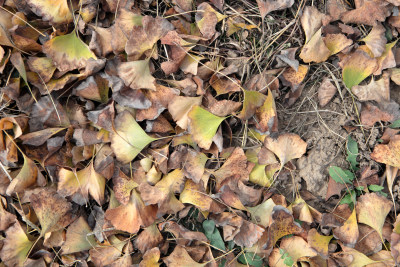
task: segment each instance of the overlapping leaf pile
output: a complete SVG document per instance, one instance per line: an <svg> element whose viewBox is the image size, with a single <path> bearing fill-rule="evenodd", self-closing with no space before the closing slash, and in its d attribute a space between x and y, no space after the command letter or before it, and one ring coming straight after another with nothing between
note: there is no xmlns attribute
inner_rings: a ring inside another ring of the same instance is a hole
<svg viewBox="0 0 400 267"><path fill-rule="evenodd" d="M342 69L343 84L362 102L360 123L365 126L394 121L400 117L397 103L390 99L390 82L400 84L399 62L395 53L399 0L357 0L354 9L340 0L327 0L325 15L306 1L280 0L257 0L251 9L260 15L247 18L245 10L223 0L195 1L188 0L156 1L103 0L99 1L29 0L25 1L0 1L0 70L1 75L0 163L0 266L56 266L60 265L129 266L289 266L393 266L400 261L400 219L393 216L393 203L382 195L378 173L370 170L358 171L357 152L348 140L350 171L332 168L330 194L349 194L351 200L324 214L307 204L297 191L294 203L288 204L285 197L272 190L275 181L295 170L294 161L307 152L307 144L297 134L279 132L275 100L283 96L286 105L292 105L301 95L311 62L320 63L329 60ZM257 61L234 52L218 50L214 45L231 36L245 38L250 34L261 37L270 20L289 10L294 21L286 29L300 22L305 38L304 47L282 50L265 61L273 60L273 66L263 71ZM383 143L376 146L370 158L386 165L386 177L390 193L400 165L400 131L388 128L383 137ZM327 105L342 82L325 78L319 91L320 105ZM365 85L359 84L372 75L382 75ZM257 66L258 73L248 72L249 66Z"/></svg>

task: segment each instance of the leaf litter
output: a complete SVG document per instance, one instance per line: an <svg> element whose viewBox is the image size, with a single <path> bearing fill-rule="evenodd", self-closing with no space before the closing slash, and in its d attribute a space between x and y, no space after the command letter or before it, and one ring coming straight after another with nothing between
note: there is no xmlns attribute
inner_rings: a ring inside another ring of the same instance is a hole
<svg viewBox="0 0 400 267"><path fill-rule="evenodd" d="M367 266L393 266L400 264L399 171L400 166L399 51L397 40L400 29L398 9L400 2L394 0L366 1L302 1L280 0L230 1L219 0L201 1L184 0L160 1L101 0L97 1L60 0L54 1L31 0L27 1L0 1L0 266Z"/></svg>

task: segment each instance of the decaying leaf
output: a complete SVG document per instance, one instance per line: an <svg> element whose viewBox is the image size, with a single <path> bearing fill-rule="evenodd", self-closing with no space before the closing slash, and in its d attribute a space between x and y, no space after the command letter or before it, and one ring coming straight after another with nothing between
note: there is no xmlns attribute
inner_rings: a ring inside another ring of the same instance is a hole
<svg viewBox="0 0 400 267"><path fill-rule="evenodd" d="M27 4L31 7L31 9L36 15L41 16L43 20L48 21L54 24L59 24L72 22L73 19L72 14L69 8L69 4L67 0L59 0L55 1L47 0L27 0Z"/></svg>
<svg viewBox="0 0 400 267"><path fill-rule="evenodd" d="M30 197L31 205L35 212L39 220L41 227L41 235L43 236L47 233L52 231L53 226L55 226L59 221L71 208L71 204L61 197L55 192L48 190L42 190L36 194L32 194Z"/></svg>
<svg viewBox="0 0 400 267"><path fill-rule="evenodd" d="M28 254L34 242L29 240L20 223L16 221L12 226L5 231L6 237L3 244L0 254L2 261L6 264L10 266L23 266L24 263L29 255Z"/></svg>
<svg viewBox="0 0 400 267"><path fill-rule="evenodd" d="M380 196L375 193L370 193L360 196L359 200L356 205L358 222L368 225L378 232L378 233L383 241L382 233L382 229L387 215L391 209L392 205L390 201L384 197Z"/></svg>
<svg viewBox="0 0 400 267"><path fill-rule="evenodd" d="M377 60L369 57L364 51L357 50L351 54L346 56L340 63L342 68L342 73L344 83L350 90L353 86L357 85L366 78L377 70L378 66Z"/></svg>
<svg viewBox="0 0 400 267"><path fill-rule="evenodd" d="M279 159L281 164L281 169L288 162L293 159L299 158L306 152L307 144L298 135L292 134L282 134L275 139L269 136L265 139L264 144L265 147L273 152Z"/></svg>
<svg viewBox="0 0 400 267"><path fill-rule="evenodd" d="M97 58L91 51L87 45L80 39L74 31L70 33L65 35L55 37L47 42L43 45L43 51L47 56L51 58L55 66L61 71L68 71L76 69L80 69L85 67L89 59L91 58L96 60Z"/></svg>
<svg viewBox="0 0 400 267"><path fill-rule="evenodd" d="M142 225L144 227L150 226L154 222L156 215L157 211L156 207L152 205L146 206L145 205L141 197L134 188L131 194L129 203L125 205L121 205L115 208L109 209L106 211L105 218L110 221L113 226L118 230L125 231L131 233L137 233Z"/></svg>
<svg viewBox="0 0 400 267"><path fill-rule="evenodd" d="M111 147L116 155L117 159L122 162L126 163L132 161L141 151L145 147L150 143L156 140L156 139L149 136L144 131L129 112L125 111L117 116L115 120L115 130L111 137Z"/></svg>
<svg viewBox="0 0 400 267"><path fill-rule="evenodd" d="M390 101L390 91L389 86L390 82L389 80L389 76L384 74L381 79L377 80L372 79L370 83L366 85L357 85L352 87L352 92L358 97L360 101L375 101L379 103L387 101L386 102Z"/></svg>
<svg viewBox="0 0 400 267"><path fill-rule="evenodd" d="M156 90L155 82L155 78L151 75L149 67L149 60L140 60L138 61L133 61L121 63L118 67L118 73L126 85L131 87L133 89L145 89Z"/></svg>
<svg viewBox="0 0 400 267"><path fill-rule="evenodd" d="M92 231L87 222L83 217L80 217L68 227L66 234L66 240L62 247L62 254L69 254L73 253L87 250L93 248L94 248L98 245L94 236L90 234Z"/></svg>
<svg viewBox="0 0 400 267"><path fill-rule="evenodd" d="M400 168L400 154L399 156L400 148L400 135L396 135L390 140L389 144L378 144L375 148L371 156L372 159L378 162L387 164L388 165L393 167Z"/></svg>
<svg viewBox="0 0 400 267"><path fill-rule="evenodd" d="M337 87L328 79L330 78L325 77L322 82L321 85L318 90L318 98L320 106L323 107L327 105L336 93L337 91Z"/></svg>
<svg viewBox="0 0 400 267"><path fill-rule="evenodd" d="M257 0L257 4L262 18L263 20L267 14L273 11L285 9L290 7L294 4L294 0Z"/></svg>
<svg viewBox="0 0 400 267"><path fill-rule="evenodd" d="M89 194L94 198L99 205L103 204L104 199L104 195L105 185L106 182L104 177L95 171L92 162L89 166L77 172L73 171L63 168L59 171L59 176L58 191L61 195L65 196L69 196L73 195L75 201L82 204L88 201Z"/></svg>

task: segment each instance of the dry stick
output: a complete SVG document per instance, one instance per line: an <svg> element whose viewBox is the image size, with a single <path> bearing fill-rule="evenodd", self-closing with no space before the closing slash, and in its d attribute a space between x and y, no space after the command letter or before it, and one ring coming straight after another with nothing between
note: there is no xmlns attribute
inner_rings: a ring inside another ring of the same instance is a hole
<svg viewBox="0 0 400 267"><path fill-rule="evenodd" d="M8 10L1 6L0 7L1 9L16 17L25 23L29 26L34 30L44 37L47 36L35 28L28 22L22 18Z"/></svg>

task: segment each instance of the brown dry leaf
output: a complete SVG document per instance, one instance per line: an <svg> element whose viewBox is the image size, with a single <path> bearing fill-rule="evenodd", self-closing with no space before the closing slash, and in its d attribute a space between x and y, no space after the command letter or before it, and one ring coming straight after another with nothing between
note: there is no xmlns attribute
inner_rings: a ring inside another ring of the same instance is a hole
<svg viewBox="0 0 400 267"><path fill-rule="evenodd" d="M156 224L152 224L151 226L145 228L138 236L135 240L134 243L135 245L140 251L143 254L148 251L155 247L159 246L164 240Z"/></svg>
<svg viewBox="0 0 400 267"><path fill-rule="evenodd" d="M184 205L176 198L175 194L180 193L183 189L185 181L185 176L182 170L176 169L169 173L164 177L154 186L147 183L143 183L139 186L139 190L142 198L146 206L154 204L158 205L158 209L157 214L162 217L165 214L175 214L184 208Z"/></svg>
<svg viewBox="0 0 400 267"><path fill-rule="evenodd" d="M391 252L386 250L382 250L370 256L369 258L377 262L377 263L367 265L367 267L390 267L395 266L395 262L392 255L391 256Z"/></svg>
<svg viewBox="0 0 400 267"><path fill-rule="evenodd" d="M323 107L327 105L336 93L337 91L337 87L333 84L329 78L325 77L322 82L318 90L318 98L320 106Z"/></svg>
<svg viewBox="0 0 400 267"><path fill-rule="evenodd" d="M139 60L144 53L148 57L152 56L152 54L156 55L156 53L153 53L153 47L157 42L160 39L169 31L173 30L173 24L169 23L167 19L160 17L154 18L150 16L144 16L142 19L142 25L138 26L134 26L131 31L129 39L126 44L125 49L129 59L131 61Z"/></svg>
<svg viewBox="0 0 400 267"><path fill-rule="evenodd" d="M365 42L365 43L375 57L380 57L385 50L385 46L387 41L385 34L386 30L385 27L383 27L381 23L377 23L372 29L370 33L367 36L360 40L361 41Z"/></svg>
<svg viewBox="0 0 400 267"><path fill-rule="evenodd" d="M368 193L359 197L356 207L357 211L358 222L363 223L371 227L377 231L383 242L382 230L386 217L390 211L392 207L392 203L386 198L375 193Z"/></svg>
<svg viewBox="0 0 400 267"><path fill-rule="evenodd" d="M126 86L128 86L133 89L145 89L156 90L155 82L155 78L151 75L149 65L149 60L147 59L145 60L133 61L121 63L118 67L118 74L124 82Z"/></svg>
<svg viewBox="0 0 400 267"><path fill-rule="evenodd" d="M156 219L157 208L153 205L146 206L143 201L140 195L133 189L131 194L129 203L126 205L122 205L115 208L108 209L105 214L105 218L110 221L115 228L119 230L128 232L133 234L138 232L141 226L147 227L154 223L155 217Z"/></svg>
<svg viewBox="0 0 400 267"><path fill-rule="evenodd" d="M400 135L395 135L397 136L392 137L389 143L385 145L386 144L380 144L376 145L372 154L371 153L371 158L376 161L382 163L386 164L393 167L400 168Z"/></svg>
<svg viewBox="0 0 400 267"><path fill-rule="evenodd" d="M241 91L240 80L239 80L235 78L227 77L223 77L225 76L220 77L216 74L214 74L211 78L209 82L210 82L210 84L216 92L216 96L223 94L237 92Z"/></svg>
<svg viewBox="0 0 400 267"><path fill-rule="evenodd" d="M283 72L281 77L282 77L284 82L286 86L291 86L292 90L294 90L298 88L305 78L308 72L309 68L307 65L299 65L298 70L298 71L292 68L288 68Z"/></svg>
<svg viewBox="0 0 400 267"><path fill-rule="evenodd" d="M293 159L300 158L306 151L307 143L302 140L299 135L288 133L280 135L275 139L269 136L265 138L264 145L265 147L270 150L279 158L281 165L281 170L284 165L288 162Z"/></svg>
<svg viewBox="0 0 400 267"><path fill-rule="evenodd" d="M172 266L192 267L203 267L207 265L198 263L192 259L184 247L177 245L179 246L176 246L173 252L167 257L163 259L164 263L168 266L174 267Z"/></svg>
<svg viewBox="0 0 400 267"><path fill-rule="evenodd" d="M204 38L209 39L210 39L216 34L216 30L215 28L216 24L225 18L226 16L221 14L213 9L211 5L206 2L204 2L197 6L197 11L195 17L196 24Z"/></svg>
<svg viewBox="0 0 400 267"><path fill-rule="evenodd" d="M352 248L346 247L347 246L342 246L343 252L338 252L333 255L333 258L337 260L341 265L342 266L354 267L365 266L370 264L377 263L377 262L367 257L367 256L360 252Z"/></svg>
<svg viewBox="0 0 400 267"><path fill-rule="evenodd" d="M346 245L354 247L358 239L359 235L357 220L356 213L356 209L353 209L352 213L344 223L343 225L337 228L333 229L333 231L334 237L342 241Z"/></svg>
<svg viewBox="0 0 400 267"><path fill-rule="evenodd" d="M41 227L41 231L40 233L42 237L47 233L52 232L62 218L72 207L71 203L68 202L63 198L49 188L41 190L40 192L31 195L30 198L31 206L34 210L39 220Z"/></svg>
<svg viewBox="0 0 400 267"><path fill-rule="evenodd" d="M127 244L128 240L121 240L117 237L116 236L112 236L108 238L108 242L107 240L104 245L94 248L90 249L89 254L92 262L97 266L106 266L110 265L115 262L120 258L123 253L123 247Z"/></svg>
<svg viewBox="0 0 400 267"><path fill-rule="evenodd" d="M293 69L297 71L298 71L299 63L299 61L295 59L296 55L296 51L299 49L296 47L295 48L291 48L283 50L281 50L279 55L277 55L278 63L276 67L278 68L281 67L289 66Z"/></svg>
<svg viewBox="0 0 400 267"><path fill-rule="evenodd" d="M104 177L96 172L93 166L93 161L86 168L81 170L77 172L68 170L63 167L59 172L59 176L58 191L60 195L65 196L69 196L74 195L73 199L78 203L83 204L88 202L89 193L100 206L104 200L104 196L105 184L106 182Z"/></svg>
<svg viewBox="0 0 400 267"><path fill-rule="evenodd" d="M6 210L2 203L3 201L3 197L0 197L0 231L4 231L8 229L15 221L16 220L16 216Z"/></svg>
<svg viewBox="0 0 400 267"><path fill-rule="evenodd" d="M384 73L384 74L381 79L380 79L376 81L372 78L372 79L369 84L365 85L357 85L352 87L352 92L358 97L360 101L375 101L379 103L383 102L387 102L390 101L390 84L389 75L388 73Z"/></svg>
<svg viewBox="0 0 400 267"><path fill-rule="evenodd" d="M183 129L186 130L188 126L188 114L192 107L201 104L202 98L201 96L197 97L196 97L175 96L172 100L168 106L168 110L172 116L177 125Z"/></svg>
<svg viewBox="0 0 400 267"><path fill-rule="evenodd" d="M267 14L274 11L279 10L285 9L290 7L294 4L294 0L257 0L257 4L260 12L261 18L264 19Z"/></svg>
<svg viewBox="0 0 400 267"><path fill-rule="evenodd" d="M377 252L382 250L383 244L382 246L382 241L380 236L375 230L368 226L364 224L359 224L359 238L354 248L358 251L365 254L366 255L370 255Z"/></svg>
<svg viewBox="0 0 400 267"><path fill-rule="evenodd" d="M282 255L279 250L284 250L295 264L300 260L306 262L307 258L317 256L317 254L303 238L296 236L285 238L281 240L280 248L275 248L271 253L268 260L269 266L274 267L283 267L288 266L283 262Z"/></svg>
<svg viewBox="0 0 400 267"><path fill-rule="evenodd" d="M273 220L268 229L268 239L266 244L264 248L268 250L273 248L275 244L278 240L284 236L292 234L300 234L303 230L298 223L294 221L292 214L285 207L278 205L274 206L272 214L272 220Z"/></svg>
<svg viewBox="0 0 400 267"><path fill-rule="evenodd" d="M314 6L306 6L303 11L301 18L300 17L302 27L305 33L306 38L305 43L306 44L308 43L318 30L320 30L323 25L324 20L326 19L326 15L318 11L318 9Z"/></svg>
<svg viewBox="0 0 400 267"><path fill-rule="evenodd" d="M164 222L159 224L158 226L161 232L162 231L166 231L172 234L176 240L177 244L183 246L187 247L192 243L199 242L204 243L208 242L208 240L204 233L191 231L173 221L166 221Z"/></svg>
<svg viewBox="0 0 400 267"><path fill-rule="evenodd" d="M205 165L208 159L206 155L204 153L198 152L194 150L189 148L187 151L186 156L184 159L183 168L183 172L186 177L192 180L196 183L199 183L202 178L205 171Z"/></svg>
<svg viewBox="0 0 400 267"><path fill-rule="evenodd" d="M366 102L366 104L362 106L361 117L361 121L362 125L369 127L373 127L375 123L380 121L389 122L393 121L395 118L395 114L389 110L389 111L384 110L384 104L382 109L376 106L369 102Z"/></svg>
<svg viewBox="0 0 400 267"><path fill-rule="evenodd" d="M326 5L327 10L329 15L332 17L332 21L334 21L339 20L342 14L347 11L347 7L343 1L341 0L327 0Z"/></svg>
<svg viewBox="0 0 400 267"><path fill-rule="evenodd" d="M131 192L134 188L138 187L138 184L132 179L128 177L120 170L118 175L117 176L113 178L113 189L115 194L115 198L123 205L127 205L130 199Z"/></svg>
<svg viewBox="0 0 400 267"><path fill-rule="evenodd" d="M46 57L29 57L27 61L30 70L36 72L41 78L45 83L49 82L56 68L53 63L51 59Z"/></svg>
<svg viewBox="0 0 400 267"><path fill-rule="evenodd" d="M327 46L322 37L322 28L320 28L303 47L299 56L306 63L314 62L319 63L326 61L330 56L332 53L330 49ZM331 44L329 45L332 45L331 49L335 51L337 50L335 46Z"/></svg>
<svg viewBox="0 0 400 267"><path fill-rule="evenodd" d="M216 179L217 183L216 189L218 190L225 179L230 178L237 180L247 180L249 173L247 169L247 158L244 153L243 149L236 147L232 153L225 162L222 167L212 173Z"/></svg>
<svg viewBox="0 0 400 267"><path fill-rule="evenodd" d="M391 12L391 7L388 2L384 1L365 0L363 1L356 1L356 9L351 10L343 13L341 17L342 22L346 24L354 23L355 24L364 24L368 25L373 26L377 23L377 21L383 22L389 16Z"/></svg>

